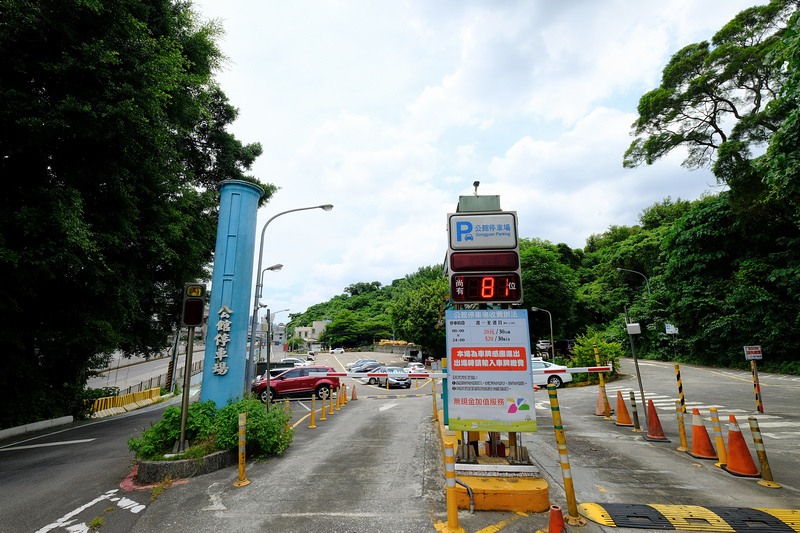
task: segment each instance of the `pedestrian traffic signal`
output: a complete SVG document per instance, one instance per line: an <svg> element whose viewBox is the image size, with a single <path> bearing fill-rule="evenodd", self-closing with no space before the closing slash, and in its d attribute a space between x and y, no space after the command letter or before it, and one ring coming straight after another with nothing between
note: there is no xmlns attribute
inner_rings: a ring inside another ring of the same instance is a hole
<svg viewBox="0 0 800 533"><path fill-rule="evenodd" d="M206 288L205 284L189 283L185 285L183 293L182 316L182 322L183 326L192 327L202 326L204 317Z"/></svg>

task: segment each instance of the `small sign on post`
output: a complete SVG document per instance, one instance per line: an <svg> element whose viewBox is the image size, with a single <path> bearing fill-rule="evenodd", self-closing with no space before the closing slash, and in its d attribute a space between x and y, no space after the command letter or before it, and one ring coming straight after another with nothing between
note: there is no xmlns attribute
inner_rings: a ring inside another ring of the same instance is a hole
<svg viewBox="0 0 800 533"><path fill-rule="evenodd" d="M762 353L760 344L755 346L744 346L745 358L750 361L753 378L754 389L758 412L764 413L764 411L757 371L757 365L756 361L762 360Z"/></svg>

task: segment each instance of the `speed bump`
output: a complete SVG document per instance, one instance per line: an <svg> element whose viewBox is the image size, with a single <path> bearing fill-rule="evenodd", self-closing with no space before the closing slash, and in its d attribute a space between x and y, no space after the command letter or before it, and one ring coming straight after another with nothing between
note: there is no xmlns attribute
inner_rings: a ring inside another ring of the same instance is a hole
<svg viewBox="0 0 800 533"><path fill-rule="evenodd" d="M580 514L593 521L605 526L662 530L701 531L741 533L755 532L788 533L800 533L800 510L764 509L725 507L707 507L688 505L661 505L594 503L579 504Z"/></svg>

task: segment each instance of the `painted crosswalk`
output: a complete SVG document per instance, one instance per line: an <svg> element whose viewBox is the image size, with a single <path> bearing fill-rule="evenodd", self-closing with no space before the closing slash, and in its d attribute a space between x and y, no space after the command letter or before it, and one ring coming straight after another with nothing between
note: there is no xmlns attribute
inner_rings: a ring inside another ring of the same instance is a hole
<svg viewBox="0 0 800 533"><path fill-rule="evenodd" d="M756 414L763 437L774 439L800 439L800 421L789 421L780 416L765 414ZM684 401L688 412L695 408L699 409L707 417L710 407L718 410L721 417L731 414L737 417L745 418L754 414L752 410L730 409L718 404L707 404L702 402ZM676 402L680 398L654 394L644 394L647 401L652 400L654 407L660 411L675 413L676 409ZM640 392L630 387L622 387L606 386L607 395L612 405L618 391L622 393L627 402L632 391L636 400L643 405Z"/></svg>

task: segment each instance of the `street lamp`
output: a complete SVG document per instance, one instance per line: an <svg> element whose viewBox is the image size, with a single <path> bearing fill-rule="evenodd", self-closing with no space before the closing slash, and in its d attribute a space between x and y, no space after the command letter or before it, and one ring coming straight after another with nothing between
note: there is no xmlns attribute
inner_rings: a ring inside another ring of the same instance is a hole
<svg viewBox="0 0 800 533"><path fill-rule="evenodd" d="M649 296L651 294L649 284L648 278L642 273L634 270L625 269L623 268L617 267L616 271L626 271L638 274L644 278L646 282L648 293Z"/></svg>
<svg viewBox="0 0 800 533"><path fill-rule="evenodd" d="M554 354L554 342L553 333L552 314L547 310L536 307L532 307L531 310L534 311L544 311L549 315L551 339L551 356L553 361L555 361Z"/></svg>
<svg viewBox="0 0 800 533"><path fill-rule="evenodd" d="M265 232L268 226L275 218L292 212L315 209L319 208L325 211L329 211L333 208L333 204L322 204L324 205L313 206L293 209L281 212L273 216L266 222L261 231L260 244L258 255L258 266L256 272L263 275L262 268L262 261ZM250 386L254 378L254 344L251 339L248 356L246 363L245 381L244 388L245 392L249 392ZM254 334L257 322L257 316L260 305L261 292L263 288L262 280L258 278L256 287L253 308L252 328L251 330Z"/></svg>

